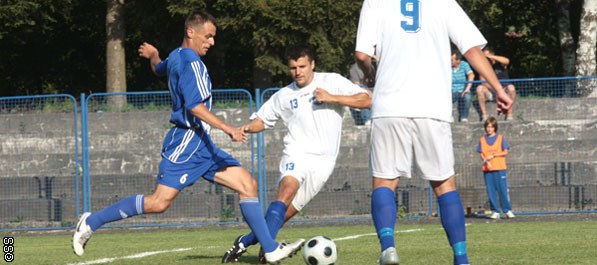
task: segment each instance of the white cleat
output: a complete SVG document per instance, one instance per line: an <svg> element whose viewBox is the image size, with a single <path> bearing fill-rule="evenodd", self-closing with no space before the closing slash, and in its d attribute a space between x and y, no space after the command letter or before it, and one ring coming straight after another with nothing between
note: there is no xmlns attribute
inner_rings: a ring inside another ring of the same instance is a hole
<svg viewBox="0 0 597 265"><path fill-rule="evenodd" d="M395 247L390 247L383 251L379 260L379 264L382 265L398 265L399 263L399 258L397 254L397 251Z"/></svg>
<svg viewBox="0 0 597 265"><path fill-rule="evenodd" d="M304 239L300 239L295 242L290 244L280 243L275 250L271 252L265 253L265 259L268 264L280 264L280 260L281 261L289 257L291 257L299 251L303 245L305 241Z"/></svg>
<svg viewBox="0 0 597 265"><path fill-rule="evenodd" d="M500 219L500 214L498 212L494 212L488 217L491 219L496 220Z"/></svg>
<svg viewBox="0 0 597 265"><path fill-rule="evenodd" d="M506 214L506 217L512 219L510 218L515 218L515 216L512 211L508 211Z"/></svg>
<svg viewBox="0 0 597 265"><path fill-rule="evenodd" d="M84 250L86 244L90 238L93 232L89 226L86 222L86 220L91 213L89 212L84 212L81 216L77 224L73 237L72 242L72 246L73 250L76 255L81 256L84 254L85 248Z"/></svg>

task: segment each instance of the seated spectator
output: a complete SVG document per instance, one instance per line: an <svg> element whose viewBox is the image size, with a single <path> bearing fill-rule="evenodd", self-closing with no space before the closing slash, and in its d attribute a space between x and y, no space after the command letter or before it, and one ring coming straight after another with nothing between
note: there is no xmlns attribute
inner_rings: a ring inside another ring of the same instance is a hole
<svg viewBox="0 0 597 265"><path fill-rule="evenodd" d="M498 79L509 79L508 74L507 67L510 61L509 58L495 54L491 48L485 47L483 50L485 55L488 59L494 70ZM486 109L486 101L490 101L493 100L493 95L491 91L488 87L488 83L483 83L477 86L476 91L478 101L481 113L483 123L488 117ZM516 96L516 91L515 86L511 83L502 83L503 87L512 100L514 100ZM506 113L506 118L509 122L513 120L513 107ZM479 76L479 80L485 80L484 76Z"/></svg>
<svg viewBox="0 0 597 265"><path fill-rule="evenodd" d="M371 120L371 111L369 108L365 109L350 108L350 111L356 125L367 125L371 123L370 118ZM358 85L369 90L366 86L364 82L364 74L362 70L358 67L357 63L353 63L349 70L349 80Z"/></svg>
<svg viewBox="0 0 597 265"><path fill-rule="evenodd" d="M470 89L475 75L470 66L466 61L462 61L462 55L457 50L453 50L451 57L452 69L452 103L458 102L459 122L468 122L469 111L472 99Z"/></svg>

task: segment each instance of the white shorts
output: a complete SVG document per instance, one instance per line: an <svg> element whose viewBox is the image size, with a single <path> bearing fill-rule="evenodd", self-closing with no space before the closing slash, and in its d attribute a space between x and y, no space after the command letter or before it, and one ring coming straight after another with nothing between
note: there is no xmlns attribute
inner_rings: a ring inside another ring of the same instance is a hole
<svg viewBox="0 0 597 265"><path fill-rule="evenodd" d="M414 153L415 164L420 171L423 179L433 181L442 181L454 175L454 159L451 127L449 122L425 118L410 118L386 117L373 119L371 131L371 149L370 160L372 175L379 178L392 179L399 177L410 178Z"/></svg>
<svg viewBox="0 0 597 265"><path fill-rule="evenodd" d="M315 156L311 156L293 157L284 155L280 162L280 176L278 184L284 176L291 176L297 179L300 184L299 188L292 202L292 204L298 212L317 195L329 178L332 173L335 166L335 158Z"/></svg>

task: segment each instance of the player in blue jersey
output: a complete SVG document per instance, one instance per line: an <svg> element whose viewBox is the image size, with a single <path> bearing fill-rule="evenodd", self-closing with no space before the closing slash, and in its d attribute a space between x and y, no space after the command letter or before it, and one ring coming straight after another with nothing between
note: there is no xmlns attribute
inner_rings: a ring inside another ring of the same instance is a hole
<svg viewBox="0 0 597 265"><path fill-rule="evenodd" d="M395 241L396 206L395 191L401 177L410 178L414 162L423 179L429 181L438 201L441 221L452 249L454 264L469 264L467 250L464 211L461 200L456 188L451 127L452 105L451 98L450 41L455 45L475 70L485 77L495 93L499 112L507 113L514 101L507 95L481 50L487 41L455 0L365 0L362 6L356 40L355 56L369 83L375 82L372 106L371 144L370 159L373 187L371 198L372 217L381 247L380 264L399 264ZM378 56L378 66L374 71L370 60L374 54Z"/></svg>
<svg viewBox="0 0 597 265"><path fill-rule="evenodd" d="M142 45L140 55L150 59L152 69L157 75L168 75L168 84L173 103L170 121L174 126L169 130L163 142L162 157L156 181L157 183L154 193L150 195L131 195L99 211L93 213L85 212L78 222L73 238L73 249L76 255L83 256L85 246L94 231L105 224L136 215L152 213L162 213L169 207L181 190L193 184L201 177L209 181L218 183L234 190L239 194L242 215L264 248L266 261L275 264L297 252L305 241L301 239L291 244L281 244L275 241L270 234L257 198L257 183L246 170L242 168L238 161L215 145L210 138L210 128L220 129L231 137L233 142L246 141L246 136L244 132L224 122L211 112L211 81L206 68L201 59L215 43L216 27L215 18L203 11L193 11L185 20L185 35L181 46L170 53L166 60L160 61L158 51Z"/></svg>

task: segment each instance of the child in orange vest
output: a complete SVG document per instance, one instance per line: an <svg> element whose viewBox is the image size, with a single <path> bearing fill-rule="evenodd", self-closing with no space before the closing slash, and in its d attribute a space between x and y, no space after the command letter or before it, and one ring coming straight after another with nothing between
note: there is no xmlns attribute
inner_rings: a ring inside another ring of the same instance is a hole
<svg viewBox="0 0 597 265"><path fill-rule="evenodd" d="M511 206L508 189L507 180L507 172L506 159L510 146L503 135L497 134L498 128L498 123L495 117L489 117L484 124L486 134L480 138L477 149L483 161L482 166L486 186L486 190L489 200L491 209L493 213L490 216L491 219L499 219L500 213L497 202L496 191L499 198L501 209L509 219L515 217L511 210Z"/></svg>

